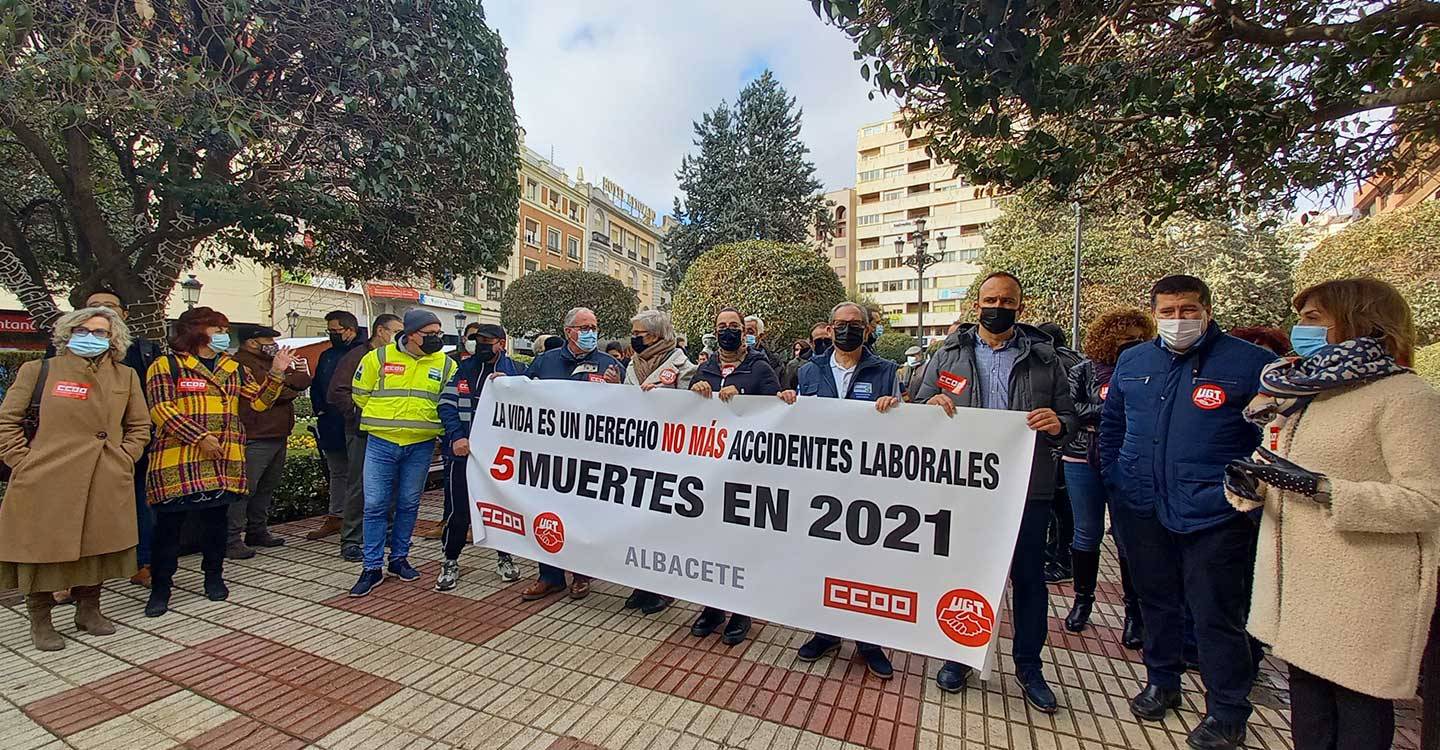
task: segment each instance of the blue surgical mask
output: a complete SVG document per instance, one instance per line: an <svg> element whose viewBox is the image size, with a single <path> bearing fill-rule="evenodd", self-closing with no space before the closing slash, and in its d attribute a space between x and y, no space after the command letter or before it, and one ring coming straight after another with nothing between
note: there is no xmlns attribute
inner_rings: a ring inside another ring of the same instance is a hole
<svg viewBox="0 0 1440 750"><path fill-rule="evenodd" d="M747 334L745 337L745 342L748 347L755 347L757 343L757 339L756 335L752 334Z"/></svg>
<svg viewBox="0 0 1440 750"><path fill-rule="evenodd" d="M883 324L876 324L873 335L877 338L883 334L885 329Z"/></svg>
<svg viewBox="0 0 1440 750"><path fill-rule="evenodd" d="M580 331L577 340L577 344L581 350L588 352L595 350L598 344L598 331L588 330L586 331Z"/></svg>
<svg viewBox="0 0 1440 750"><path fill-rule="evenodd" d="M88 333L83 334L73 334L67 343L68 348L74 353L80 356L89 358L102 354L110 348L109 340L96 337Z"/></svg>
<svg viewBox="0 0 1440 750"><path fill-rule="evenodd" d="M210 341L210 348L217 352L228 351L231 345L231 338L229 332L220 332L211 336Z"/></svg>
<svg viewBox="0 0 1440 750"><path fill-rule="evenodd" d="M1329 328L1322 326L1296 325L1292 327L1291 338L1292 347L1296 353L1302 357L1309 357L1324 347L1329 346L1328 335Z"/></svg>

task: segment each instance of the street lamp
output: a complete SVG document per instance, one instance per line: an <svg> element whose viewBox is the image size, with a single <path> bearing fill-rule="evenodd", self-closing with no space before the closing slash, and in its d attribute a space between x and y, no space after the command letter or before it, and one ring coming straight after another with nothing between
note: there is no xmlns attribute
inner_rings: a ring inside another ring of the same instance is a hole
<svg viewBox="0 0 1440 750"><path fill-rule="evenodd" d="M897 237L894 242L896 257L900 263L915 269L917 273L918 298L917 315L917 328L920 345L924 348L926 341L923 325L924 295L924 277L926 269L941 262L946 244L946 238L943 234L936 236L936 244L940 254L934 255L927 252L929 245L929 233L926 229L926 219L916 219L916 229L909 234L909 239L915 250L910 256L904 256L905 235Z"/></svg>
<svg viewBox="0 0 1440 750"><path fill-rule="evenodd" d="M301 316L293 307L287 314L286 317L289 329L289 336L294 339L295 336L295 331Z"/></svg>
<svg viewBox="0 0 1440 750"><path fill-rule="evenodd" d="M457 312L454 316L456 326L457 336L463 337L463 333L467 318L466 314L463 312ZM460 345L463 349L463 340Z"/></svg>
<svg viewBox="0 0 1440 750"><path fill-rule="evenodd" d="M188 278L180 284L182 293L182 298L188 309L193 309L198 302L203 284L198 280L194 274L188 274Z"/></svg>

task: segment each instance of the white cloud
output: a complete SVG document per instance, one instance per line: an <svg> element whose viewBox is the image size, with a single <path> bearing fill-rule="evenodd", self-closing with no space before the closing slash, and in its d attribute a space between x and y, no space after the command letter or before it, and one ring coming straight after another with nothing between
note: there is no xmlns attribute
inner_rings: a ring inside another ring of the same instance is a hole
<svg viewBox="0 0 1440 750"><path fill-rule="evenodd" d="M692 150L692 122L724 99L733 103L743 84L768 66L804 110L802 133L826 190L854 185L856 131L860 124L885 118L895 107L880 97L868 100L869 85L860 78L851 43L837 30L822 23L802 0L494 0L485 4L487 19L506 42L518 113L529 147L548 156L553 145L555 160L572 174L581 165L591 183L606 175L662 214L669 213L677 188L674 175L682 156Z"/></svg>

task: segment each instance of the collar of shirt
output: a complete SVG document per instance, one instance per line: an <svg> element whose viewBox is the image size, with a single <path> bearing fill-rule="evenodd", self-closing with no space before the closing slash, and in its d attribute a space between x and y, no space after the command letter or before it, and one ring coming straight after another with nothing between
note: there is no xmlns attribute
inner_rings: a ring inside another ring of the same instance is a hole
<svg viewBox="0 0 1440 750"><path fill-rule="evenodd" d="M850 383L858 366L858 365L847 368L840 365L837 359L832 357L830 362L832 374L838 395L843 398L847 392Z"/></svg>
<svg viewBox="0 0 1440 750"><path fill-rule="evenodd" d="M1020 348L1017 344L1018 332L1004 342L1000 349L993 348L982 340L978 340L975 350L976 361L982 407L993 409L1010 409L1010 382L1011 374L1020 354Z"/></svg>

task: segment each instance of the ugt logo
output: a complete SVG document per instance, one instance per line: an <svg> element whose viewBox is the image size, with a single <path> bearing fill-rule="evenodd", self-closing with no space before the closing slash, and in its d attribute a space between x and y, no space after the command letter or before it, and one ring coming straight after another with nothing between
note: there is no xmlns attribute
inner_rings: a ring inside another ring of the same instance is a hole
<svg viewBox="0 0 1440 750"><path fill-rule="evenodd" d="M563 547L565 540L565 533L563 523L559 516L551 512L544 512L535 517L533 525L535 538L538 545L545 551L552 554L558 553Z"/></svg>
<svg viewBox="0 0 1440 750"><path fill-rule="evenodd" d="M1217 409L1225 404L1227 398L1225 390L1216 384L1199 384L1192 393L1192 401L1197 407L1207 410Z"/></svg>
<svg viewBox="0 0 1440 750"><path fill-rule="evenodd" d="M995 620L994 612L988 601L977 592L966 589L954 589L943 594L939 599L936 606L937 623L942 632L954 642L967 647L981 647L988 643L992 637Z"/></svg>

